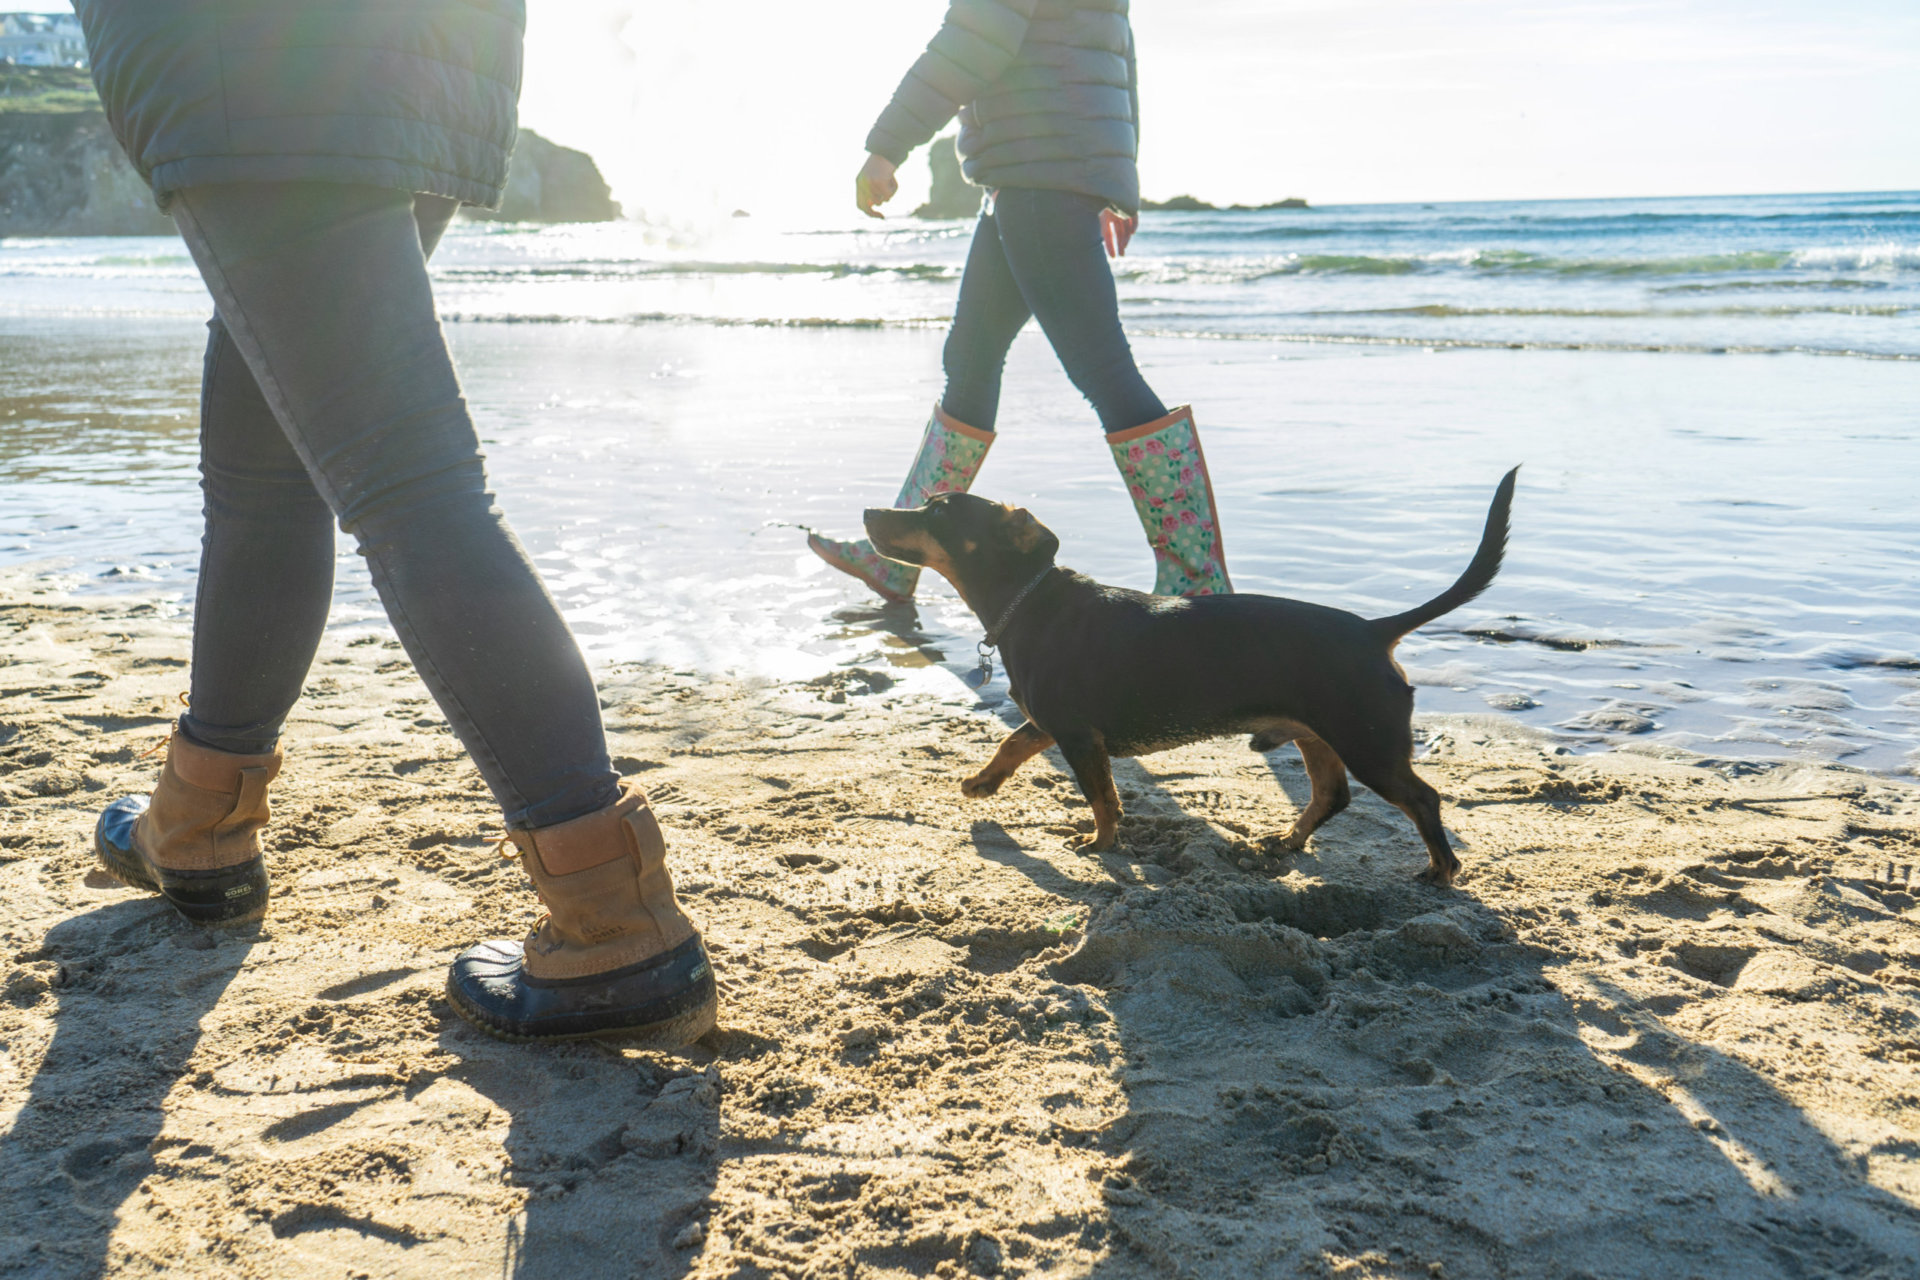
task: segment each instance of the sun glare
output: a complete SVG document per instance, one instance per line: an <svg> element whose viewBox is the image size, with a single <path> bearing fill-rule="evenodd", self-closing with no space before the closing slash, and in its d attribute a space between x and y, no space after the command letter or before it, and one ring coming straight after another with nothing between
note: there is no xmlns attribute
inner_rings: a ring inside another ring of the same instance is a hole
<svg viewBox="0 0 1920 1280"><path fill-rule="evenodd" d="M852 179L862 158L865 133L911 61L937 27L945 7L931 0L844 0L828 9L757 0L718 6L679 0L640 4L604 0L535 0L530 6L524 123L593 155L629 211L672 220L707 222L728 218L736 208L777 222L851 216ZM909 211L927 186L923 163L912 165L895 208Z"/></svg>
<svg viewBox="0 0 1920 1280"><path fill-rule="evenodd" d="M1422 0L1182 0L1142 0L1133 7L1142 83L1142 180L1146 194L1260 202L1298 193L1318 203L1879 189L1920 187L1920 13L1886 0L1841 0L1823 7L1686 0L1656 7L1610 0L1568 8L1463 0L1440 13ZM631 212L707 225L740 209L777 222L856 219L849 196L867 128L945 13L942 0L842 0L819 7L755 0L719 5L682 0L531 0L523 119L528 126L592 153ZM926 162L916 154L891 212L910 210L926 188Z"/></svg>

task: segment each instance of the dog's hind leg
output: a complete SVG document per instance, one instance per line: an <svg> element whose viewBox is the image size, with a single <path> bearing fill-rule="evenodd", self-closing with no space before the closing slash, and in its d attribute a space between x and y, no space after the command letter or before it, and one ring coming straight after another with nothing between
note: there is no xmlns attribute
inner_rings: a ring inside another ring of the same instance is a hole
<svg viewBox="0 0 1920 1280"><path fill-rule="evenodd" d="M1074 772L1082 793L1092 809L1095 822L1095 834L1082 847L1095 852L1106 852L1114 846L1121 806L1112 778L1110 758L1100 734L1088 732L1061 738L1059 744L1062 754Z"/></svg>
<svg viewBox="0 0 1920 1280"><path fill-rule="evenodd" d="M1348 806L1351 796L1345 764L1333 749L1316 737L1306 735L1294 739L1306 765L1312 789L1309 803L1297 818L1293 827L1280 843L1283 848L1295 852L1303 850L1309 836L1322 824Z"/></svg>
<svg viewBox="0 0 1920 1280"><path fill-rule="evenodd" d="M1029 759L1053 745L1054 739L1030 721L1022 725L1001 742L992 760L977 774L961 783L963 795L973 799L993 795L1007 779Z"/></svg>
<svg viewBox="0 0 1920 1280"><path fill-rule="evenodd" d="M1450 887L1461 865L1451 847L1443 827L1439 794L1415 772L1409 755L1383 764L1356 764L1350 756L1348 762L1357 779L1408 815L1419 831L1430 857L1430 866L1419 875L1419 879L1441 887Z"/></svg>

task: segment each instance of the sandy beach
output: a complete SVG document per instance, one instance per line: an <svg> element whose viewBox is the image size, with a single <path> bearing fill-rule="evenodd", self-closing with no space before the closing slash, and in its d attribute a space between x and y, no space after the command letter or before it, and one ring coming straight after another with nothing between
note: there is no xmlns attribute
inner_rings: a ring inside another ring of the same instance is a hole
<svg viewBox="0 0 1920 1280"><path fill-rule="evenodd" d="M621 768L646 784L669 831L674 869L722 974L721 1029L683 1056L597 1043L531 1049L492 1042L454 1017L441 993L445 962L470 940L528 928L537 911L476 776L397 648L374 635L329 640L291 725L268 844L275 898L257 932L206 932L91 872L90 825L107 798L145 787L186 677L186 625L139 600L76 600L19 581L0 601L0 863L5 965L0 1037L0 1275L599 1276L1910 1276L1920 1269L1920 930L1908 878L1920 852L1920 789L1840 766L1731 767L1631 751L1579 757L1498 718L1426 717L1423 771L1441 790L1466 869L1454 892L1415 883L1423 858L1411 826L1367 792L1296 857L1272 853L1307 785L1291 748L1261 758L1236 739L1120 766L1127 817L1114 855L1075 852L1087 813L1051 756L988 801L964 801L957 786L1006 728L962 688L943 696L859 667L808 683L740 682L640 665L603 671L603 705Z"/></svg>

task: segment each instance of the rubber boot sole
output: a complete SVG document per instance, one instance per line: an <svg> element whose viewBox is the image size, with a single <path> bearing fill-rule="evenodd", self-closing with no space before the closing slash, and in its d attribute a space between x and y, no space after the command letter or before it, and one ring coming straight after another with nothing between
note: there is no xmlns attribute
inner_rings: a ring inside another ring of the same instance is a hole
<svg viewBox="0 0 1920 1280"><path fill-rule="evenodd" d="M612 973L562 981L540 981L523 972L523 943L494 940L467 949L450 966L446 990L451 1005L462 1018L486 1034L505 1041L523 1043L612 1037L639 1048L667 1049L689 1045L714 1028L717 1020L717 988L701 939L696 936L658 957Z"/></svg>
<svg viewBox="0 0 1920 1280"><path fill-rule="evenodd" d="M115 801L102 813L95 831L95 852L100 867L108 876L129 887L161 894L186 919L204 925L242 925L259 920L267 914L270 885L263 859L257 857L246 863L210 871L177 871L156 867L138 851L133 842L133 827L148 805L145 797L135 796Z"/></svg>

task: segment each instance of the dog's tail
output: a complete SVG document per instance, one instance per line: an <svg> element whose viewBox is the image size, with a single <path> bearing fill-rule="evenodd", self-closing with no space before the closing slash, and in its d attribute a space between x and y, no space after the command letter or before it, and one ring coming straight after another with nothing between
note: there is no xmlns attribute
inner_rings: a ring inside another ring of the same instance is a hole
<svg viewBox="0 0 1920 1280"><path fill-rule="evenodd" d="M1517 466L1506 474L1498 485L1488 513L1481 541L1471 562L1458 580L1438 596L1406 612L1372 621L1370 625L1385 643L1391 645L1405 635L1475 599L1491 584L1502 565L1509 528L1509 513L1518 470Z"/></svg>

